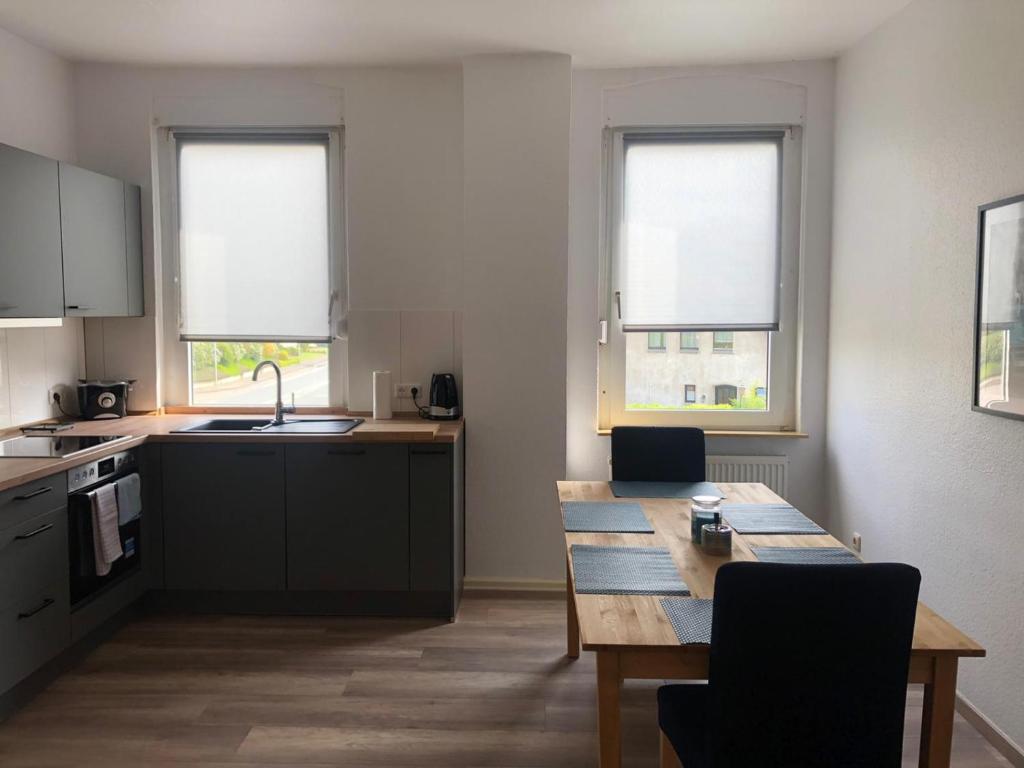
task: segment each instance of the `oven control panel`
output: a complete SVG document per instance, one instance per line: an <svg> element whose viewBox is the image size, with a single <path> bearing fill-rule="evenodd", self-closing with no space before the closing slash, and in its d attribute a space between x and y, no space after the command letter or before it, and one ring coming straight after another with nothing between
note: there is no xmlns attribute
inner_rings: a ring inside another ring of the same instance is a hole
<svg viewBox="0 0 1024 768"><path fill-rule="evenodd" d="M68 491L73 492L125 473L134 468L136 462L133 453L129 451L124 451L75 467L67 472Z"/></svg>

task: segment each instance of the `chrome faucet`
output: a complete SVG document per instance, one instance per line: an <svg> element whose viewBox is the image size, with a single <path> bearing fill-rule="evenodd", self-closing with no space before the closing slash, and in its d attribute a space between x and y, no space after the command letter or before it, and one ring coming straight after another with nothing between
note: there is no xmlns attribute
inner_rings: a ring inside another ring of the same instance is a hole
<svg viewBox="0 0 1024 768"><path fill-rule="evenodd" d="M276 376L276 392L275 415L272 424L276 426L284 423L283 413L293 413L295 410L293 395L293 404L290 406L284 406L282 396L282 376L280 368L276 362L269 360L262 360L253 371L252 377L252 381L257 381L259 373L264 367L269 366L273 368Z"/></svg>

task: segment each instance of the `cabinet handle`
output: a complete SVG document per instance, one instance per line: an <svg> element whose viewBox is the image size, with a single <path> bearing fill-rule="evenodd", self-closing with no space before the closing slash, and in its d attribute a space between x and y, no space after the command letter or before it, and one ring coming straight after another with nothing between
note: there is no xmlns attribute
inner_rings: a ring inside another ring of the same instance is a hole
<svg viewBox="0 0 1024 768"><path fill-rule="evenodd" d="M66 309L79 310L88 311L94 309L94 307L79 305L66 305Z"/></svg>
<svg viewBox="0 0 1024 768"><path fill-rule="evenodd" d="M53 491L53 487L43 487L27 494L17 496L13 497L15 501L25 501Z"/></svg>
<svg viewBox="0 0 1024 768"><path fill-rule="evenodd" d="M255 449L240 449L236 451L236 455L243 456L271 456L276 455L276 450L272 449L261 450Z"/></svg>
<svg viewBox="0 0 1024 768"><path fill-rule="evenodd" d="M17 618L20 620L31 618L45 609L51 606L55 603L55 600L50 598L45 598L40 606L30 611L18 614Z"/></svg>
<svg viewBox="0 0 1024 768"><path fill-rule="evenodd" d="M14 536L14 540L27 540L52 529L54 527L52 523L47 523L28 533Z"/></svg>
<svg viewBox="0 0 1024 768"><path fill-rule="evenodd" d="M412 455L446 455L448 450L444 449L418 449L410 448L409 453Z"/></svg>
<svg viewBox="0 0 1024 768"><path fill-rule="evenodd" d="M366 451L365 449L330 449L326 452L330 455L361 456L365 455Z"/></svg>

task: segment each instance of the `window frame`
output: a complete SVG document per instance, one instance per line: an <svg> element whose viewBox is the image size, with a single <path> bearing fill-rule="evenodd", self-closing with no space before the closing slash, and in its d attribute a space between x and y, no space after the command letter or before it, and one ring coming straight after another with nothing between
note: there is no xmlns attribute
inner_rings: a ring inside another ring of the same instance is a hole
<svg viewBox="0 0 1024 768"><path fill-rule="evenodd" d="M734 332L730 331L712 331L712 352L722 354L733 354L735 350L735 341ZM717 337L721 334L729 334L729 339L727 345L723 339L721 345Z"/></svg>
<svg viewBox="0 0 1024 768"><path fill-rule="evenodd" d="M746 126L643 127L631 126L606 127L604 131L603 205L601 233L599 303L607 330L606 341L599 343L598 429L607 429L617 425L654 426L696 426L711 430L789 430L797 428L798 416L797 395L800 298L799 287L804 147L801 125L750 125ZM623 206L624 178L624 136L645 133L665 135L678 140L722 140L730 137L746 138L783 131L780 162L779 293L779 330L768 332L768 402L764 412L727 409L653 410L627 410L625 406L626 340L619 317L617 302Z"/></svg>
<svg viewBox="0 0 1024 768"><path fill-rule="evenodd" d="M684 403L689 404L696 404L697 402L696 384L684 384Z"/></svg>
<svg viewBox="0 0 1024 768"><path fill-rule="evenodd" d="M193 404L192 392L190 343L179 339L180 311L179 191L178 176L179 146L174 133L183 133L191 135L236 136L243 140L280 138L284 142L305 136L327 136L327 180L331 298L329 306L332 340L328 348L328 407L339 407L345 404L346 363L337 330L348 309L346 230L346 210L343 126L275 126L271 127L174 125L154 128L154 139L157 149L158 220L161 230L159 239L164 257L160 259L163 313L161 335L163 346L162 352L161 399L166 405L201 408L222 407Z"/></svg>
<svg viewBox="0 0 1024 768"><path fill-rule="evenodd" d="M667 351L667 344L666 333L662 331L657 331L653 332L647 332L647 352L663 352ZM653 336L660 336L660 345L652 346L651 342Z"/></svg>
<svg viewBox="0 0 1024 768"><path fill-rule="evenodd" d="M700 347L699 333L692 331L679 332L679 351L687 353L699 353ZM691 347L684 344L684 339L689 336L694 338L694 343Z"/></svg>

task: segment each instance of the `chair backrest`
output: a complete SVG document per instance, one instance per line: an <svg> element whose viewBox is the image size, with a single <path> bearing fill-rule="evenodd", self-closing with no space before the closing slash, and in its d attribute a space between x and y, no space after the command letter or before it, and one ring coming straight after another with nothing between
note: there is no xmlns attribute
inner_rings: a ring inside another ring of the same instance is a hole
<svg viewBox="0 0 1024 768"><path fill-rule="evenodd" d="M612 428L612 480L664 482L699 482L705 480L705 445L704 434L701 429L681 427L635 427L626 426Z"/></svg>
<svg viewBox="0 0 1024 768"><path fill-rule="evenodd" d="M920 578L919 570L904 564L794 565L739 562L723 565L716 574L709 676L709 751L715 768L900 768L907 685Z"/></svg>

